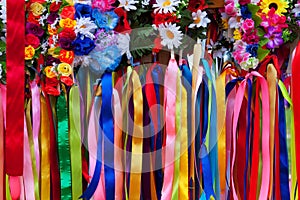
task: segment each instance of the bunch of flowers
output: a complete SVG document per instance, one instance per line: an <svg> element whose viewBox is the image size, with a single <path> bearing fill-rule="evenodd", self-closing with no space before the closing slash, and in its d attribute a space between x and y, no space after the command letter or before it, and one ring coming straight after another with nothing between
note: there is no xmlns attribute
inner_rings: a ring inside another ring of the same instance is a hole
<svg viewBox="0 0 300 200"><path fill-rule="evenodd" d="M50 1L48 4L48 11L49 11L45 17L46 19L46 31L48 36L48 40L45 44L47 53L45 60L45 67L43 68L43 72L46 76L45 81L45 91L49 94L57 96L60 94L60 82L70 87L73 83L71 76L73 72L74 49L73 42L76 37L75 26L76 28L75 11L74 5L72 0L66 0L62 2L58 0L59 1Z"/></svg>
<svg viewBox="0 0 300 200"><path fill-rule="evenodd" d="M2 0L0 0L0 81L3 83L7 82L6 81L5 77L6 75L6 1Z"/></svg>
<svg viewBox="0 0 300 200"><path fill-rule="evenodd" d="M240 65L242 69L247 70L257 67L260 61L262 61L268 54L286 43L291 42L296 38L292 36L296 31L291 24L292 19L288 13L291 13L292 9L285 0L239 0L238 2L233 0L226 0L224 12L222 14L224 24L228 31L226 35L230 38L232 36L234 44L233 45L233 51L232 55L236 62Z"/></svg>

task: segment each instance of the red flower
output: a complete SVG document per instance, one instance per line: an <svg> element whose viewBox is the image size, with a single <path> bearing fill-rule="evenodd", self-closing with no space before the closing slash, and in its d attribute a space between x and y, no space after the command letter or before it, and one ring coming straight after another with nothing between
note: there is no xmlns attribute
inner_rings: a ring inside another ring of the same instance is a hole
<svg viewBox="0 0 300 200"><path fill-rule="evenodd" d="M39 25L39 21L38 21L40 17L41 16L34 16L32 12L30 12L27 18L27 22L29 22Z"/></svg>
<svg viewBox="0 0 300 200"><path fill-rule="evenodd" d="M206 0L190 0L189 2L188 9L192 12L197 12L198 9L203 10L207 8L208 8L208 6L205 1Z"/></svg>
<svg viewBox="0 0 300 200"><path fill-rule="evenodd" d="M73 6L67 6L63 8L61 14L60 14L63 19L70 18L70 19L74 19L75 9Z"/></svg>
<svg viewBox="0 0 300 200"><path fill-rule="evenodd" d="M73 62L74 58L74 53L73 51L69 51L62 49L60 52L59 58L61 62L64 62L70 64Z"/></svg>
<svg viewBox="0 0 300 200"><path fill-rule="evenodd" d="M51 4L49 8L50 12L56 12L60 9L61 3L61 2L58 3L54 2L52 3Z"/></svg>
<svg viewBox="0 0 300 200"><path fill-rule="evenodd" d="M40 42L39 38L32 34L27 34L25 38L25 46L31 45L32 47L36 49L37 48L39 47L40 43Z"/></svg>
<svg viewBox="0 0 300 200"><path fill-rule="evenodd" d="M67 38L73 40L76 38L76 34L75 34L74 30L73 30L70 28L65 28L59 33L59 37L62 38Z"/></svg>
<svg viewBox="0 0 300 200"><path fill-rule="evenodd" d="M46 81L45 81L47 86L56 87L59 83L59 81L55 78L50 78L46 77Z"/></svg>
<svg viewBox="0 0 300 200"><path fill-rule="evenodd" d="M66 76L61 76L60 79L60 81L68 86L72 86L73 85L73 81L70 77Z"/></svg>
<svg viewBox="0 0 300 200"><path fill-rule="evenodd" d="M50 95L57 96L59 96L60 92L55 88L51 86L48 86L48 84L45 88L45 92Z"/></svg>
<svg viewBox="0 0 300 200"><path fill-rule="evenodd" d="M122 33L129 33L130 35L131 31L131 28L127 19L127 12L120 7L117 8L113 11L118 15L120 19L119 23L115 29L113 29L117 32Z"/></svg>
<svg viewBox="0 0 300 200"><path fill-rule="evenodd" d="M165 14L161 14L157 13L158 14L154 14L154 22L153 22L157 27L160 24L167 22L168 24L169 22L174 23L179 22L179 21L176 16L175 14L169 13Z"/></svg>

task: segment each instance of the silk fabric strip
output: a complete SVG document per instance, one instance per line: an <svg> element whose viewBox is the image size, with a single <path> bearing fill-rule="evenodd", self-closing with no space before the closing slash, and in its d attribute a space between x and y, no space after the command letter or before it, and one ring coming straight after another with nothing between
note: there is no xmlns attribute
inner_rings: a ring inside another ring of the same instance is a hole
<svg viewBox="0 0 300 200"><path fill-rule="evenodd" d="M133 90L133 94L134 116L134 125L132 139L132 154L131 159L130 180L129 195L130 199L140 199L140 195L141 193L140 188L141 184L142 162L143 154L142 156L143 150L143 110L141 106L143 103L142 88L139 79L138 75L134 70L132 71L131 82Z"/></svg>
<svg viewBox="0 0 300 200"><path fill-rule="evenodd" d="M40 100L41 102L41 138L40 142L41 146L41 183L40 185L41 189L41 196L40 196L42 200L50 200L50 125L48 117L49 116L45 99L42 95Z"/></svg>
<svg viewBox="0 0 300 200"><path fill-rule="evenodd" d="M24 58L25 38L25 2L22 0L16 0L14 1L7 1L7 24L6 31L7 29L6 48L6 70L7 93L6 116L6 125L5 148L5 165L6 173L11 176L21 176L23 173L23 160L24 152L23 154L24 138L24 105L25 85L24 87L25 79L25 74L24 70L25 62Z"/></svg>
<svg viewBox="0 0 300 200"><path fill-rule="evenodd" d="M69 96L69 123L70 151L71 166L72 194L72 199L74 200L79 198L82 193L82 173L81 152L81 127L79 121L80 123L80 107L77 106L80 105L79 89L78 86L74 86L70 89Z"/></svg>
<svg viewBox="0 0 300 200"><path fill-rule="evenodd" d="M61 198L62 200L67 199L72 199L71 173L70 152L69 139L69 135L68 128L69 130L68 121L68 112L66 98L64 92L61 92L60 96L58 97L56 106L57 110L58 131L57 135L59 162L60 172L61 194Z"/></svg>

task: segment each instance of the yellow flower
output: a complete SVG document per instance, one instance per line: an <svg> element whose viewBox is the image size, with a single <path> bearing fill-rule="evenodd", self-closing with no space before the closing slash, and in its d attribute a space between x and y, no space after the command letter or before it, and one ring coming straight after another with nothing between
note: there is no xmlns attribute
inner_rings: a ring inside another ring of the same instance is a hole
<svg viewBox="0 0 300 200"><path fill-rule="evenodd" d="M232 37L236 40L241 40L242 38L241 32L237 29L235 29L233 33L234 36Z"/></svg>
<svg viewBox="0 0 300 200"><path fill-rule="evenodd" d="M74 5L74 1L72 0L66 0L66 2L72 6Z"/></svg>
<svg viewBox="0 0 300 200"><path fill-rule="evenodd" d="M67 63L60 63L57 68L57 71L64 76L70 76L68 75L72 74L72 67Z"/></svg>
<svg viewBox="0 0 300 200"><path fill-rule="evenodd" d="M44 11L44 6L41 4L37 2L35 2L30 5L30 10L33 14L35 16L40 16Z"/></svg>
<svg viewBox="0 0 300 200"><path fill-rule="evenodd" d="M65 18L67 19L61 19L59 23L60 26L64 28L73 28L76 24L76 20L73 20L69 18Z"/></svg>
<svg viewBox="0 0 300 200"><path fill-rule="evenodd" d="M45 67L44 71L46 75L48 78L52 78L56 77L56 74L52 71L52 67L50 66L46 66L48 67Z"/></svg>
<svg viewBox="0 0 300 200"><path fill-rule="evenodd" d="M260 6L260 10L261 8L262 12L267 14L271 8L273 8L277 11L275 13L281 16L282 15L284 15L281 13L285 13L287 12L286 8L290 7L288 6L288 2L287 2L284 0L262 0Z"/></svg>
<svg viewBox="0 0 300 200"><path fill-rule="evenodd" d="M55 55L54 51L56 47L53 47L48 49L48 55L49 53L52 57L57 58L60 56L56 54Z"/></svg>
<svg viewBox="0 0 300 200"><path fill-rule="evenodd" d="M48 25L48 31L50 35L56 35L57 34L57 30L55 27L54 29L50 27L52 26L49 24Z"/></svg>
<svg viewBox="0 0 300 200"><path fill-rule="evenodd" d="M25 60L29 60L32 59L35 53L35 49L30 45L26 47L25 48Z"/></svg>

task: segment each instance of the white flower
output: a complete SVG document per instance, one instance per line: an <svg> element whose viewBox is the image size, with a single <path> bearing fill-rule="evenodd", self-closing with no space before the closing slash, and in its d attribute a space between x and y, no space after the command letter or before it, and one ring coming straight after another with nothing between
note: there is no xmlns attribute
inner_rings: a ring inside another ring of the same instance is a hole
<svg viewBox="0 0 300 200"><path fill-rule="evenodd" d="M142 0L142 5L143 9L144 7L149 5L150 1L151 0Z"/></svg>
<svg viewBox="0 0 300 200"><path fill-rule="evenodd" d="M6 24L6 0L0 0L0 4L1 8L0 13L0 18L4 24L5 22Z"/></svg>
<svg viewBox="0 0 300 200"><path fill-rule="evenodd" d="M156 12L163 13L161 12L166 13L170 12L171 13L176 11L176 7L179 5L180 1L178 0L156 0L156 4L153 5L154 9L155 8L154 12L156 13L158 13Z"/></svg>
<svg viewBox="0 0 300 200"><path fill-rule="evenodd" d="M198 10L197 12L193 12L192 15L194 22L188 26L190 27L188 28L192 28L197 27L197 28L202 27L207 27L208 23L212 22L211 21L207 16L207 12L205 11Z"/></svg>
<svg viewBox="0 0 300 200"><path fill-rule="evenodd" d="M250 68L254 69L258 66L259 62L259 61L258 59L254 57L250 57L247 61L243 62L240 63L242 69L246 70L247 72Z"/></svg>
<svg viewBox="0 0 300 200"><path fill-rule="evenodd" d="M138 1L132 0L119 0L120 4L119 7L124 7L124 8L126 11L135 10L137 9L135 5L134 4L138 3Z"/></svg>
<svg viewBox="0 0 300 200"><path fill-rule="evenodd" d="M48 12L47 14L40 16L39 20L39 24L43 26L45 26L44 20L46 20L48 18L49 14Z"/></svg>
<svg viewBox="0 0 300 200"><path fill-rule="evenodd" d="M233 28L238 29L240 28L241 22L238 22L236 17L231 17L228 21L229 28Z"/></svg>
<svg viewBox="0 0 300 200"><path fill-rule="evenodd" d="M94 39L95 38L94 34L91 33L97 28L96 24L94 24L90 17L86 18L85 17L77 19L75 28L75 32L76 34L80 33L80 34L90 38L90 39Z"/></svg>
<svg viewBox="0 0 300 200"><path fill-rule="evenodd" d="M128 33L124 34L119 34L118 37L118 43L117 45L120 50L122 55L126 53L128 59L132 57L130 51L130 37Z"/></svg>
<svg viewBox="0 0 300 200"><path fill-rule="evenodd" d="M297 18L300 14L300 3L296 4L295 3L295 8L292 9L292 13L295 13L295 15Z"/></svg>
<svg viewBox="0 0 300 200"><path fill-rule="evenodd" d="M161 37L162 40L161 43L163 46L167 46L169 49L178 48L181 43L182 38L183 34L182 33L179 29L181 27L176 27L176 24L166 23L164 24L160 24L158 30L159 28L159 33Z"/></svg>

